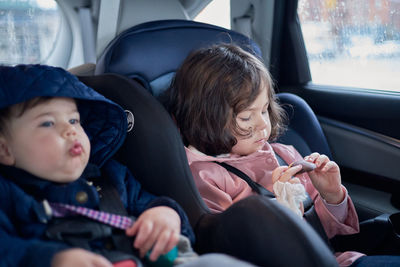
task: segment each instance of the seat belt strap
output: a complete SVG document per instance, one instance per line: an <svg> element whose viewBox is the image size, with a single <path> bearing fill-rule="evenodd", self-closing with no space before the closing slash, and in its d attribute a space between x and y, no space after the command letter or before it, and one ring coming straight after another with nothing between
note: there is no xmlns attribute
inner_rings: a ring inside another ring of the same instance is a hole
<svg viewBox="0 0 400 267"><path fill-rule="evenodd" d="M96 252L104 256L112 262L122 261L126 260L133 261L138 266L142 266L140 260L135 256L137 254L132 245L133 239L125 235L124 231L118 230L128 228L133 224L134 219L127 216L128 214L123 204L115 187L111 182L108 177L104 176L103 171L101 176L96 178L95 185L100 187L100 194L101 196L99 206L100 210L95 210L83 207L56 203L49 203L54 215L60 215L55 217L60 217L66 221L53 225L53 227L47 229L46 234L50 239L62 241L90 250L92 250L88 242L93 239L109 237L112 240L113 250L101 249ZM84 218L90 219L86 224L81 221L68 221L68 215L73 214L80 215ZM83 235L71 234L78 229L82 231ZM59 213L66 213L64 214L56 214Z"/></svg>
<svg viewBox="0 0 400 267"><path fill-rule="evenodd" d="M134 219L128 216L126 209L123 204L117 191L112 183L110 182L108 177L105 177L103 174L95 180L95 184L101 190L99 191L100 197L99 210L96 210L80 206L77 206L60 203L49 203L52 211L52 216L57 217L65 217L71 215L80 215L105 224L112 226L112 227L124 230L130 227L134 223Z"/></svg>
<svg viewBox="0 0 400 267"><path fill-rule="evenodd" d="M288 165L286 166L290 165L285 161L275 152L275 155L278 161L278 164L281 166Z"/></svg>
<svg viewBox="0 0 400 267"><path fill-rule="evenodd" d="M246 181L247 183L252 189L254 191L258 194L272 198L275 198L275 195L271 192L258 183L254 181L246 174L240 170L235 167L224 162L213 161L217 164L221 166L230 172L236 175L240 178Z"/></svg>
<svg viewBox="0 0 400 267"><path fill-rule="evenodd" d="M251 39L253 38L252 23L254 19L254 6L251 4L245 14L244 14L240 17L236 17L233 19L234 25L234 30L239 32L243 34Z"/></svg>
<svg viewBox="0 0 400 267"><path fill-rule="evenodd" d="M71 215L80 215L111 226L120 229L124 230L128 228L133 224L134 220L126 216L123 216L101 211L96 210L84 207L71 205L60 203L49 203L52 211L52 216L57 217L65 217Z"/></svg>
<svg viewBox="0 0 400 267"><path fill-rule="evenodd" d="M81 7L83 8L79 8L78 12L80 24L81 32L82 43L83 49L84 63L96 63L96 48L95 41L94 32L91 15L91 11L90 9L86 7Z"/></svg>
<svg viewBox="0 0 400 267"><path fill-rule="evenodd" d="M100 1L100 7L97 36L97 45L96 54L98 58L102 52L103 52L109 42L116 36L119 19L120 5L120 0L110 0L106 1Z"/></svg>
<svg viewBox="0 0 400 267"><path fill-rule="evenodd" d="M275 198L275 195L271 192L258 183L253 180L246 174L237 168L224 162L221 162L215 161L213 162L223 167L230 172L236 175L240 178L246 181L248 184L252 189L252 190L261 195L266 196L271 198ZM275 155L278 161L279 165L288 165L276 152Z"/></svg>

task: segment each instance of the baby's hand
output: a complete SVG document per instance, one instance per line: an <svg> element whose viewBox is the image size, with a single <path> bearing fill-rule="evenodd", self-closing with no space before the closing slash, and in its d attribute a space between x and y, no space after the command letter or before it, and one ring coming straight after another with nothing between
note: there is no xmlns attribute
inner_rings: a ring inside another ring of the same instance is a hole
<svg viewBox="0 0 400 267"><path fill-rule="evenodd" d="M136 236L134 243L135 248L139 249L141 257L144 257L148 251L152 248L152 251L149 258L153 261L157 260L160 255L168 252L176 246L179 240L180 230L180 218L176 211L171 208L163 206L151 208L141 214L133 225L133 226L126 230L126 234L129 236Z"/></svg>
<svg viewBox="0 0 400 267"><path fill-rule="evenodd" d="M341 181L340 170L338 165L334 161L330 161L330 159L325 155L317 153L313 153L310 155L305 157L304 159L309 162L314 163L317 167L312 171L308 173L314 186L320 193L323 198L330 204L338 204L344 200L345 194L342 188Z"/></svg>
<svg viewBox="0 0 400 267"><path fill-rule="evenodd" d="M77 267L112 267L113 265L107 259L102 256L83 249L75 248L64 250L54 255L51 264L52 267L68 267L72 266Z"/></svg>

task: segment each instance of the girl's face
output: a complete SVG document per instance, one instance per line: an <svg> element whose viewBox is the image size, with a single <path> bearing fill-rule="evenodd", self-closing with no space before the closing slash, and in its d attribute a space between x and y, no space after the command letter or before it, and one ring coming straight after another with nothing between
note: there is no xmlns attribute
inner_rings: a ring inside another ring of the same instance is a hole
<svg viewBox="0 0 400 267"><path fill-rule="evenodd" d="M236 118L236 122L241 129L247 130L250 132L250 136L239 136L234 133L233 134L237 140L237 144L233 147L231 152L234 154L243 155L248 155L261 149L269 138L271 131L271 124L268 111L269 101L267 92L268 88L263 88L260 93L255 100L249 107L238 114Z"/></svg>

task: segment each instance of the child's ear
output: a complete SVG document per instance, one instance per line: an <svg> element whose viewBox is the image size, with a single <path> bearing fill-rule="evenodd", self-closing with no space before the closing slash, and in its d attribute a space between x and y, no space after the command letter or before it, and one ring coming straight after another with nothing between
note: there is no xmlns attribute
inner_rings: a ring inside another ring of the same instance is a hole
<svg viewBox="0 0 400 267"><path fill-rule="evenodd" d="M4 165L8 165L9 166L14 165L15 161L14 157L10 150L6 139L2 136L0 136L0 163Z"/></svg>

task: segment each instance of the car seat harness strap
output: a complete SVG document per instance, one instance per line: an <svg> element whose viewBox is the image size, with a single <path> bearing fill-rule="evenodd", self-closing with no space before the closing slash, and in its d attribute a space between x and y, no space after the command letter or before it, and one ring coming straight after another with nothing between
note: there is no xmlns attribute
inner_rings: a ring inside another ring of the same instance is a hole
<svg viewBox="0 0 400 267"><path fill-rule="evenodd" d="M124 230L128 228L133 224L134 220L126 216L117 215L102 211L91 209L84 207L71 205L60 203L49 203L52 213L51 215L55 217L64 217L70 215L80 215L85 216L91 219L110 225L110 226Z"/></svg>
<svg viewBox="0 0 400 267"><path fill-rule="evenodd" d="M223 167L230 172L236 175L240 178L246 181L253 191L260 195L266 196L271 198L275 198L275 195L271 192L258 183L254 181L246 174L240 170L235 167L224 162L221 162L213 161L217 164Z"/></svg>
<svg viewBox="0 0 400 267"><path fill-rule="evenodd" d="M102 255L114 263L129 263L129 266L143 266L140 260L134 255L138 255L132 245L134 240L127 236L123 230L127 228L133 224L134 218L128 216L125 208L113 184L105 177L98 177L95 184L101 189L99 193L101 194L99 206L99 210L95 210L84 207L70 205L59 203L50 203L44 204L46 210L51 209L52 220L47 229L45 234L48 239L62 241L74 246L86 249Z"/></svg>

